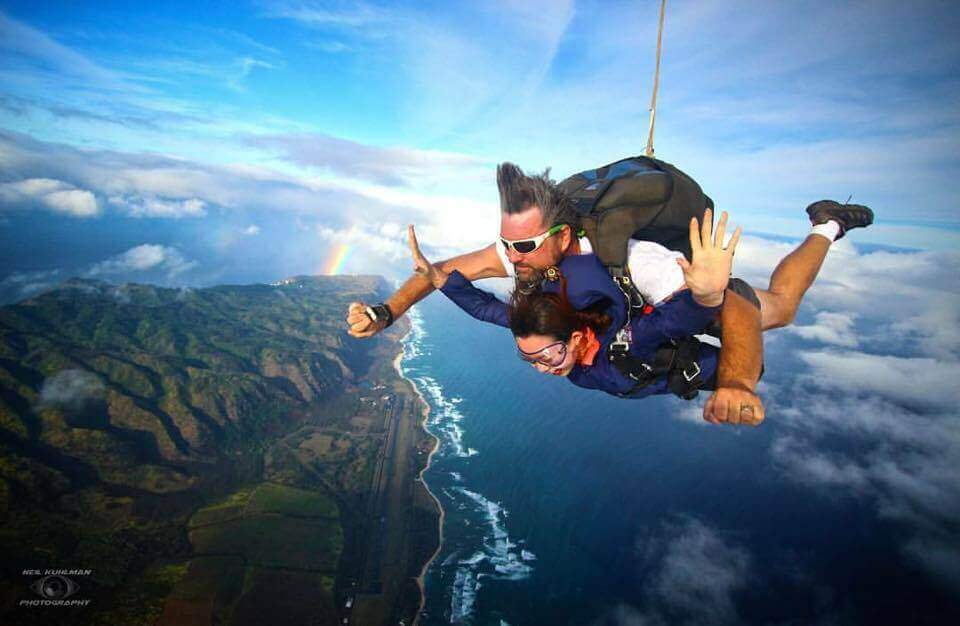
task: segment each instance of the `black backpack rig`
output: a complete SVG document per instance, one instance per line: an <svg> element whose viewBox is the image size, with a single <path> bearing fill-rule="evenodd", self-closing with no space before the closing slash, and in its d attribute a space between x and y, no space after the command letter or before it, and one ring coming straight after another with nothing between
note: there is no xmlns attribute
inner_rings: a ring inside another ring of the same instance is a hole
<svg viewBox="0 0 960 626"><path fill-rule="evenodd" d="M631 316L643 314L646 303L630 277L628 265L628 244L631 239L652 241L683 254L690 261L692 254L689 241L689 219L694 216L702 223L705 211L714 207L713 202L690 176L669 163L651 157L635 156L572 175L559 183L559 187L570 199L580 220L579 226L592 245L593 250L623 294L627 303L627 322L608 349L608 358L623 373L637 382L636 390L646 386L666 374L670 391L685 399L692 399L703 384L698 363L700 343L692 337L678 342L671 342L659 348L653 361L648 363L629 355Z"/></svg>

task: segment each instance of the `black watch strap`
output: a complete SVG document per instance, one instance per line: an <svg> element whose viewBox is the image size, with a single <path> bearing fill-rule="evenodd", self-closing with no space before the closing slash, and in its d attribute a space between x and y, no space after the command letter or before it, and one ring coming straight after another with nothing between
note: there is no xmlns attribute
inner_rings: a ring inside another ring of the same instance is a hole
<svg viewBox="0 0 960 626"><path fill-rule="evenodd" d="M382 319L386 321L385 328L391 326L395 320L392 311L386 303L381 303L372 307L367 307L367 314L376 322Z"/></svg>

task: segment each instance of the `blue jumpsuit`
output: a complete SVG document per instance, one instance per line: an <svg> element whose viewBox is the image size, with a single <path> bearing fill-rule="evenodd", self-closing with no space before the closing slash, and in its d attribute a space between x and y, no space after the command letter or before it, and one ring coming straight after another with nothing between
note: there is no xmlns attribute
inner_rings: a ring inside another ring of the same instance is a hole
<svg viewBox="0 0 960 626"><path fill-rule="evenodd" d="M612 317L612 323L598 338L602 348L591 366L575 365L568 378L575 385L620 396L629 393L632 399L657 394L669 393L666 376L662 376L646 387L635 389L636 383L618 370L606 357L608 347L626 321L627 307L624 297L594 254L565 256L558 266L567 282L567 297L573 307L579 310L605 300L609 304L604 312ZM689 290L683 290L645 315L631 317L630 324L632 339L629 354L650 361L659 347L670 339L682 339L702 332L719 313L720 307L704 307L694 301ZM490 293L476 287L459 272L453 271L441 291L464 311L479 320L509 328L508 306ZM718 349L708 344L701 344L698 361L702 379L708 381L713 378L717 367ZM559 291L559 283L544 282L543 291Z"/></svg>

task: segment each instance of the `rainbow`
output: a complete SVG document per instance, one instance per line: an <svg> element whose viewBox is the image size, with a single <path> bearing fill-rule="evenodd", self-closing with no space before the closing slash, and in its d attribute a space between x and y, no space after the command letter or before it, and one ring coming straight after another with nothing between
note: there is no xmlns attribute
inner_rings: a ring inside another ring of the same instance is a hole
<svg viewBox="0 0 960 626"><path fill-rule="evenodd" d="M329 275L335 275L343 272L345 264L352 250L351 246L347 243L340 243L335 246L332 251L326 262L321 269L320 274Z"/></svg>

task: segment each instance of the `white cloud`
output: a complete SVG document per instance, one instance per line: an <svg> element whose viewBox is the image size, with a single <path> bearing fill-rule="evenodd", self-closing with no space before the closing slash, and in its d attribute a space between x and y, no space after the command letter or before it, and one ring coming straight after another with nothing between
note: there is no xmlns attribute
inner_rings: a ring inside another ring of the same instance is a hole
<svg viewBox="0 0 960 626"><path fill-rule="evenodd" d="M789 473L792 479L814 486L841 487L860 493L868 486L868 480L862 467L848 460L817 451L788 437L784 437L777 440L772 450L773 455L783 470ZM847 496L850 492L844 492Z"/></svg>
<svg viewBox="0 0 960 626"><path fill-rule="evenodd" d="M244 83L255 68L272 69L276 69L276 65L262 60L251 57L242 57L236 61L237 72L227 80L227 86L236 91L245 91L246 88Z"/></svg>
<svg viewBox="0 0 960 626"><path fill-rule="evenodd" d="M390 221L382 223L357 223L345 228L333 228L323 225L316 226L316 232L330 250L334 245L347 244L351 246L350 267L352 272L387 275L394 278L412 275L413 263L407 239L407 224ZM494 227L470 229L471 220L465 218L458 222L452 219L450 224L433 220L420 224L414 224L422 252L432 262L437 262L470 249L491 244L495 233ZM506 295L513 286L512 280L501 286L487 280L483 287ZM496 216L496 208L492 208L489 215Z"/></svg>
<svg viewBox="0 0 960 626"><path fill-rule="evenodd" d="M170 200L154 197L122 197L114 196L109 199L110 204L131 216L136 217L176 218L187 217L205 217L207 203L197 198L191 198L183 200Z"/></svg>
<svg viewBox="0 0 960 626"><path fill-rule="evenodd" d="M801 306L800 319L813 318L815 323L766 333L767 376L761 394L767 405L767 420L762 428L773 428L772 460L783 476L829 499L855 498L903 529L902 553L930 573L932 580L953 590L960 589L960 491L960 422L956 411L960 403L957 304L960 300L960 280L956 271L960 258L955 251L862 252L856 247L857 230L832 247L820 275ZM774 265L796 245L747 236L738 250L736 273L763 287ZM831 345L829 349L798 350L795 337ZM785 377L779 368L791 367L795 358L799 367Z"/></svg>
<svg viewBox="0 0 960 626"><path fill-rule="evenodd" d="M62 181L43 178L35 178L16 181L3 184L2 189L5 195L17 194L23 197L33 197L42 196L69 187L68 184Z"/></svg>
<svg viewBox="0 0 960 626"><path fill-rule="evenodd" d="M121 75L94 63L84 56L61 44L42 32L11 18L0 12L0 49L8 53L36 60L67 75L78 76L99 82L118 85L122 83Z"/></svg>
<svg viewBox="0 0 960 626"><path fill-rule="evenodd" d="M401 189L342 179L329 179L318 176L300 176L260 166L246 165L213 166L171 156L80 150L65 145L40 142L21 135L0 131L0 165L13 171L45 173L44 178L64 178L75 180L99 194L111 199L114 205L135 215L173 218L199 216L211 205L234 211L286 211L317 215L333 226L341 228L356 222L380 223L406 215L409 222L422 212L443 206L445 215L429 216L431 222L449 218L453 213L450 207L461 209L472 221L473 203L460 197L437 196L406 189ZM488 218L495 223L497 210L493 207Z"/></svg>
<svg viewBox="0 0 960 626"><path fill-rule="evenodd" d="M6 301L12 301L31 296L55 285L63 274L60 269L47 270L20 272L15 272L5 277L0 283L0 296Z"/></svg>
<svg viewBox="0 0 960 626"><path fill-rule="evenodd" d="M830 499L856 498L875 504L878 515L900 523L908 532L902 547L905 554L927 570L935 582L955 590L960 588L960 498L960 484L956 472L960 459L960 425L954 413L916 412L875 400L861 402L849 398L825 399L816 396L816 389L805 394L799 387L790 393L799 405L788 414L791 434L779 437L771 449L775 464L787 478L808 486L821 496Z"/></svg>
<svg viewBox="0 0 960 626"><path fill-rule="evenodd" d="M496 193L495 182L491 179L493 191L491 202L477 201L462 197L439 194L430 194L402 188L370 184L350 185L353 191L373 201L406 208L402 215L416 227L421 243L436 250L444 257L456 255L470 250L484 247L495 241L499 231L499 205L495 199ZM396 221L402 214L395 213L389 217ZM402 228L405 237L405 223Z"/></svg>
<svg viewBox="0 0 960 626"><path fill-rule="evenodd" d="M252 224L243 229L242 233L247 236L254 236L258 235L261 231L260 227L256 224Z"/></svg>
<svg viewBox="0 0 960 626"><path fill-rule="evenodd" d="M169 278L173 278L195 267L197 263L193 261L189 261L175 248L167 246L152 244L142 244L94 265L85 274L90 277L99 276L119 275L152 271L161 271Z"/></svg>
<svg viewBox="0 0 960 626"><path fill-rule="evenodd" d="M381 225L378 232L383 236L391 238L396 238L405 233L401 225L393 222L386 222Z"/></svg>
<svg viewBox="0 0 960 626"><path fill-rule="evenodd" d="M698 397L698 401L684 402L673 412L672 417L700 426L709 426L710 424L703 419L703 409L705 401L709 396L709 392L701 392Z"/></svg>
<svg viewBox="0 0 960 626"><path fill-rule="evenodd" d="M308 47L317 49L332 54L338 54L352 51L352 48L343 42L335 40L322 40L324 41L308 42L304 45Z"/></svg>
<svg viewBox="0 0 960 626"><path fill-rule="evenodd" d="M806 339L843 347L856 347L859 342L858 336L854 328L855 315L851 314L824 311L817 313L815 324L807 326L795 325L787 326L788 331Z"/></svg>
<svg viewBox="0 0 960 626"><path fill-rule="evenodd" d="M741 621L734 604L734 594L748 585L753 567L752 558L747 550L732 543L716 530L693 518L686 518L638 540L637 549L643 559L643 576L644 586L640 594L643 600L644 611L622 603L601 617L595 624L616 624L620 626L662 626L668 624L735 624Z"/></svg>
<svg viewBox="0 0 960 626"><path fill-rule="evenodd" d="M939 449L943 442L960 438L960 423L954 420L945 419L940 411L924 412L905 411L901 405L876 395L862 396L833 393L804 377L789 394L791 402L780 404L783 390L772 388L769 384L764 394L771 393L777 402L776 418L799 437L806 435L841 437L882 442L889 445L921 449ZM795 446L802 444L801 440L787 442Z"/></svg>
<svg viewBox="0 0 960 626"><path fill-rule="evenodd" d="M87 401L101 396L105 388L99 377L89 371L74 369L64 369L45 379L40 394L40 406L58 406L75 407Z"/></svg>
<svg viewBox="0 0 960 626"><path fill-rule="evenodd" d="M352 178L366 179L379 184L396 186L409 184L412 179L428 179L448 174L451 169L462 175L464 169L478 167L477 159L461 154L430 150L419 150L368 145L325 134L311 133L305 134L262 136L249 137L247 141L252 145L277 152L285 159L300 165L327 169L336 174Z"/></svg>
<svg viewBox="0 0 960 626"><path fill-rule="evenodd" d="M382 22L390 18L386 10L375 7L367 3L358 2L344 3L333 3L333 6L326 6L313 2L275 2L266 6L266 14L272 17L290 19L309 25L317 27L335 26L340 27L357 27Z"/></svg>
<svg viewBox="0 0 960 626"><path fill-rule="evenodd" d="M731 545L714 530L696 520L688 520L676 533L669 543L652 592L657 601L689 615L693 622L701 624L707 621L718 623L734 621L736 617L732 596L734 592L746 586L750 567L750 556L744 549Z"/></svg>
<svg viewBox="0 0 960 626"><path fill-rule="evenodd" d="M100 210L96 197L90 191L79 189L63 181L46 178L31 178L0 184L0 202L15 207L34 204L55 212L62 213L76 217L93 217L98 215Z"/></svg>
<svg viewBox="0 0 960 626"><path fill-rule="evenodd" d="M926 301L915 307L913 314L901 318L891 324L890 328L893 335L901 338L905 341L915 342L923 353L942 359L955 358L960 352L960 307L956 306L958 298L954 293L941 293L930 293Z"/></svg>
<svg viewBox="0 0 960 626"><path fill-rule="evenodd" d="M911 358L853 352L824 351L820 352L802 352L797 356L811 368L808 379L818 386L852 395L869 395L883 397L913 407L927 407L932 406L955 407L960 403L960 363L939 361L931 358Z"/></svg>
<svg viewBox="0 0 960 626"><path fill-rule="evenodd" d="M372 260L386 258L393 262L401 262L410 258L410 252L405 240L406 232L395 226L370 226L354 225L348 229L336 230L323 226L317 227L317 233L319 237L327 241L331 247L341 244L346 244L359 247L359 255L355 252L353 257L365 255Z"/></svg>
<svg viewBox="0 0 960 626"><path fill-rule="evenodd" d="M876 251L862 254L854 242L862 231L856 229L832 246L817 280L804 297L804 311L829 312L834 315L818 318L818 327L828 323L831 329L840 333L844 323L837 315L847 316L854 322L861 346L869 347L870 341L864 341L863 332L867 332L871 340L910 339L923 354L942 356L960 346L957 303L960 299L960 274L954 270L960 265L960 253L953 251ZM756 287L766 288L771 274L779 261L796 247L797 242L779 242L756 236L744 236L738 248L733 271ZM830 332L824 327L817 331L796 329L788 331L797 334L815 332L821 342Z"/></svg>
<svg viewBox="0 0 960 626"><path fill-rule="evenodd" d="M61 191L56 191L46 195L43 200L48 206L57 211L79 217L88 217L97 215L100 211L95 197L91 192L84 190L63 190Z"/></svg>

